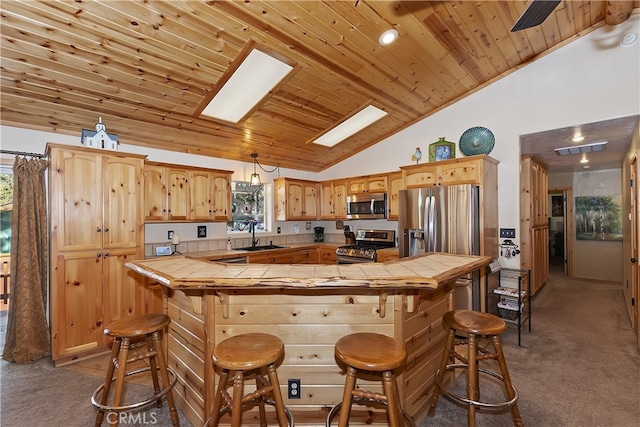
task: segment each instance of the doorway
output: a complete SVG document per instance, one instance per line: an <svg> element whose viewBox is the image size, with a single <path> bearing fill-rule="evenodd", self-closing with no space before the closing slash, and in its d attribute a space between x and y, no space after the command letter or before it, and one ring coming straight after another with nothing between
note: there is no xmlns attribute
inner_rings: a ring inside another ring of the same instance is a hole
<svg viewBox="0 0 640 427"><path fill-rule="evenodd" d="M573 207L571 202L572 198L572 192L571 188L550 188L548 191L548 214L549 222L548 226L549 258L549 272L569 276L571 275L571 255L572 253L571 242L573 215L572 216Z"/></svg>

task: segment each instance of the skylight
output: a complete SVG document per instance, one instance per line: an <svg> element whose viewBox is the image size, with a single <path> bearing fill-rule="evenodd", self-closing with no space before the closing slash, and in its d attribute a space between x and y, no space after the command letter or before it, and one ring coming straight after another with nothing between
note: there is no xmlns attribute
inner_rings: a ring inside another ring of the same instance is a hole
<svg viewBox="0 0 640 427"><path fill-rule="evenodd" d="M387 115L388 113L376 107L369 105L345 121L341 123L315 140L313 143L330 147L332 147L342 141Z"/></svg>
<svg viewBox="0 0 640 427"><path fill-rule="evenodd" d="M294 68L257 49L253 49L233 74L204 109L201 114L229 122L237 123L244 117Z"/></svg>

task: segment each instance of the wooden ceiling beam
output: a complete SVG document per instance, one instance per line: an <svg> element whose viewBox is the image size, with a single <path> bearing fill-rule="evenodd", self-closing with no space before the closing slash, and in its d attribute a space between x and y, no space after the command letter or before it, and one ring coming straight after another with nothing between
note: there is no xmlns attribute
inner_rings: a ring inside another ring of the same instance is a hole
<svg viewBox="0 0 640 427"><path fill-rule="evenodd" d="M634 6L634 2L626 0L627 1L612 1L610 0L606 2L605 24L610 25L617 25L627 20L630 16Z"/></svg>

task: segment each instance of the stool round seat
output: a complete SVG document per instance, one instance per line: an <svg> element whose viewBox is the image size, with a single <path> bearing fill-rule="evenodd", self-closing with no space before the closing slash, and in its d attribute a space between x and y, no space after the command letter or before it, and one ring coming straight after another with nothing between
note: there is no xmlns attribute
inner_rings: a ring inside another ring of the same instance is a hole
<svg viewBox="0 0 640 427"><path fill-rule="evenodd" d="M348 426L351 409L353 403L365 404L374 403L385 405L390 427L399 427L402 423L403 416L410 426L415 426L415 422L402 410L396 382L395 370L404 366L407 358L406 348L403 343L382 334L364 332L350 334L339 339L335 345L335 356L337 360L346 366L346 377L342 400L331 409L327 417L326 426L330 427L332 420L336 413L340 412L339 426ZM364 390L356 387L357 376L363 374L370 375L374 373L382 382L382 393Z"/></svg>
<svg viewBox="0 0 640 427"><path fill-rule="evenodd" d="M284 344L280 339L272 335L264 333L248 333L226 339L215 347L212 358L214 363L221 368L235 371L238 370L246 371L256 369L274 363L284 356Z"/></svg>
<svg viewBox="0 0 640 427"><path fill-rule="evenodd" d="M267 426L265 403L275 408L279 427L294 426L292 414L284 404L280 389L280 385L276 370L276 363L284 357L284 343L278 337L264 333L247 333L228 338L216 345L213 350L212 359L214 366L220 369L220 375L211 413L205 425L216 427L219 423L221 416L229 412L231 417L231 427L238 427L242 425L242 413L245 405L258 403L260 426ZM255 391L245 394L244 385L247 379L255 379ZM226 389L232 388L231 395Z"/></svg>
<svg viewBox="0 0 640 427"><path fill-rule="evenodd" d="M161 314L144 314L137 316L133 316L129 318L123 318L110 323L103 331L104 335L115 337L124 337L135 338L142 337L150 333L163 330L170 324L171 320L167 315Z"/></svg>
<svg viewBox="0 0 640 427"><path fill-rule="evenodd" d="M407 357L406 349L404 345L390 337L374 333L355 333L340 338L335 345L335 353L336 357L347 365L352 366L357 369L378 372L393 370L404 365Z"/></svg>
<svg viewBox="0 0 640 427"><path fill-rule="evenodd" d="M507 326L503 319L487 313L469 310L457 310L447 312L443 317L443 323L445 327L454 329L459 332L463 332L482 336L493 335L497 335L501 334L507 330Z"/></svg>

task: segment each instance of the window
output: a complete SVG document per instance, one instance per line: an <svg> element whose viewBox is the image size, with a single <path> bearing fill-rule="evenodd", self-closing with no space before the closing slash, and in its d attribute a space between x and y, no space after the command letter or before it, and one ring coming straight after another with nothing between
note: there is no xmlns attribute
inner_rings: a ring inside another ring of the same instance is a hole
<svg viewBox="0 0 640 427"><path fill-rule="evenodd" d="M13 179L12 168L3 166L0 169L0 255L9 255L11 246L11 234L13 183Z"/></svg>
<svg viewBox="0 0 640 427"><path fill-rule="evenodd" d="M250 231L250 223L256 220L255 232L264 232L269 230L267 212L265 198L265 186L263 185L257 188L248 182L236 181L232 181L232 220L227 223L227 232L246 232Z"/></svg>

